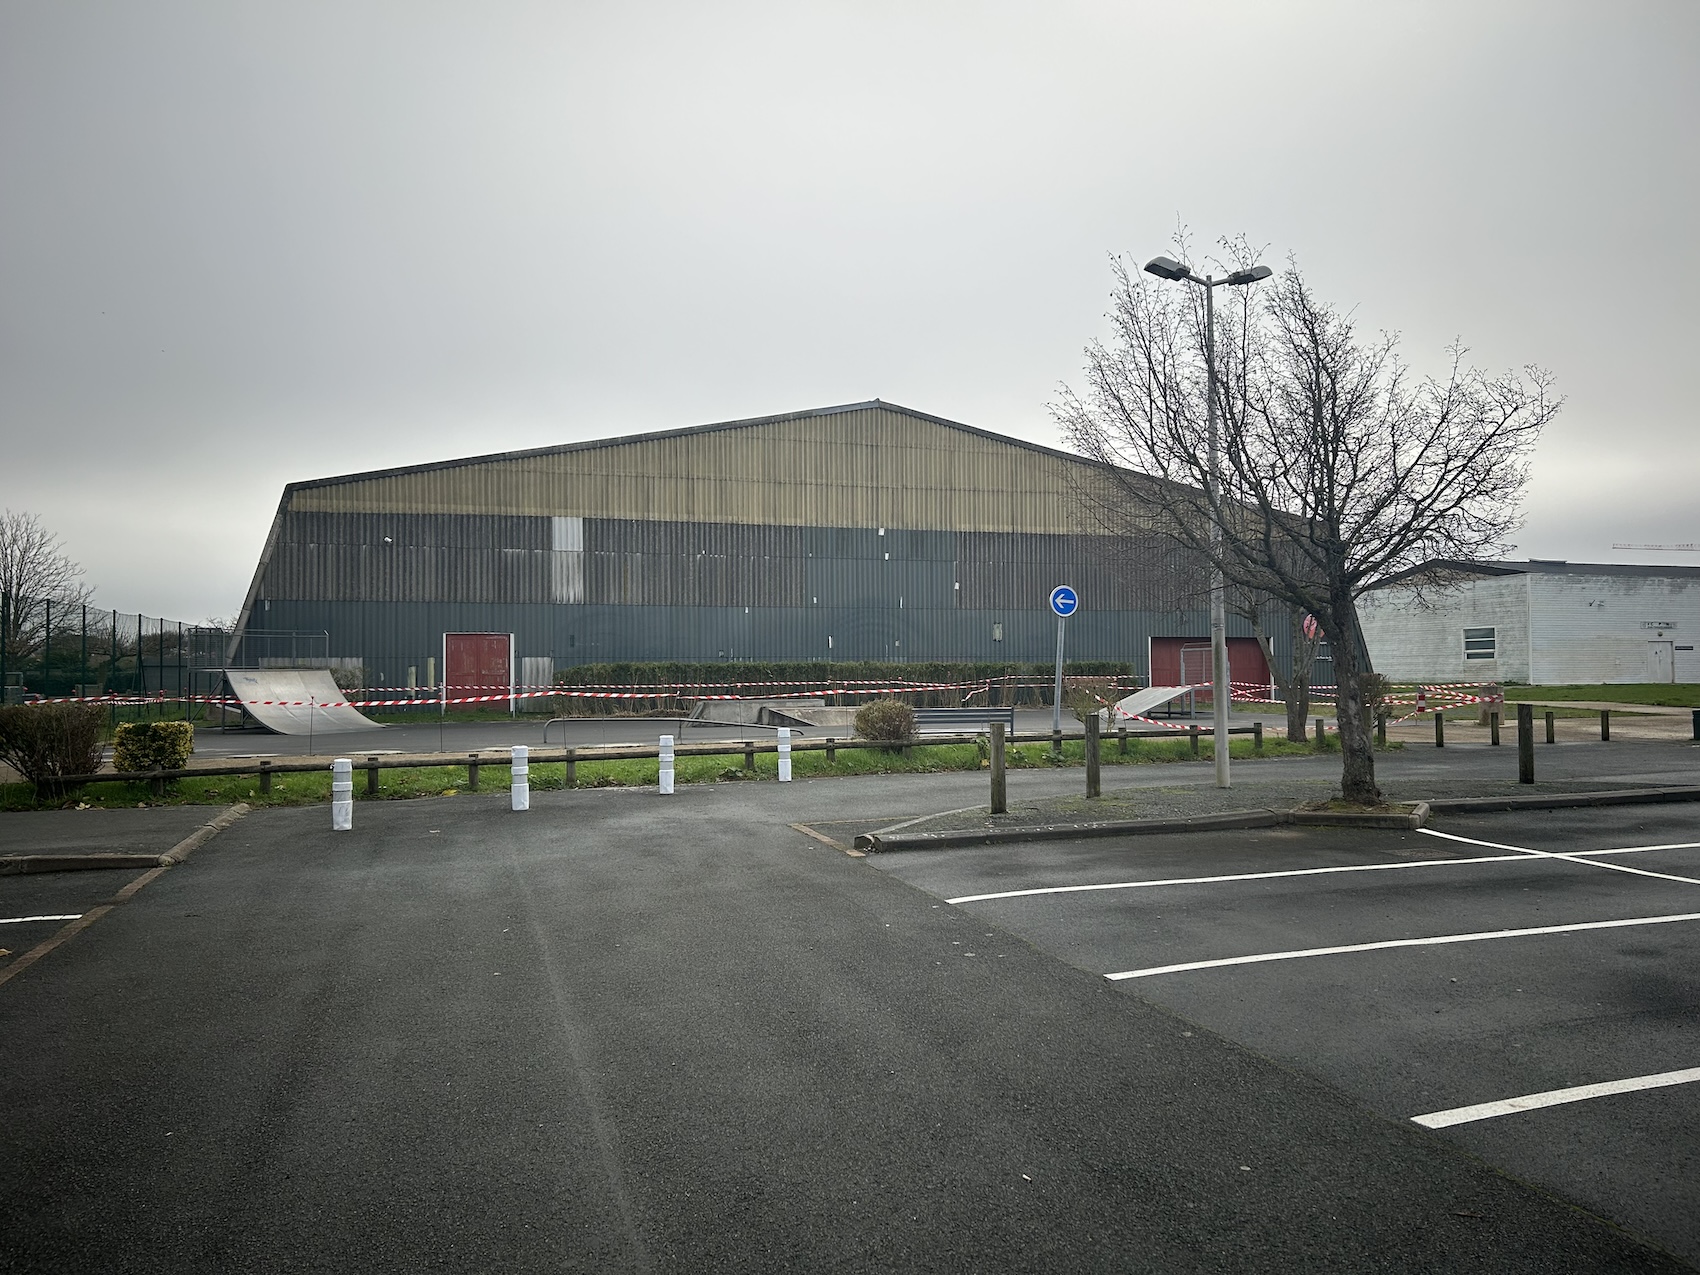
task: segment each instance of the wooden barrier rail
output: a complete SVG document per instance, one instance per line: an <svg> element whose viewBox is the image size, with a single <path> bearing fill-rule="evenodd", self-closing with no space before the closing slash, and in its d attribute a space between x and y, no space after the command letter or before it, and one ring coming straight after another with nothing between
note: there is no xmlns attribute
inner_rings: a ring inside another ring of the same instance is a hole
<svg viewBox="0 0 1700 1275"><path fill-rule="evenodd" d="M217 763L201 767L59 776L45 782L60 785L112 782L156 782L184 778L330 772L330 761ZM504 749L487 749L475 753L394 755L351 754L355 770L412 769L506 765ZM929 734L896 741L874 741L858 738L791 739L791 752L849 749L898 749L969 744L988 737L984 732L957 734ZM659 758L659 745L595 745L529 749L530 765ZM675 756L749 757L757 753L778 753L778 739L771 741L741 740L674 744ZM1084 741L1085 730L1055 735L1051 732L1005 733L1007 743L1051 743L1055 740ZM1187 733L1170 730L1117 731L1116 738L1187 740ZM1262 736L1261 726L1230 727L1229 734Z"/></svg>

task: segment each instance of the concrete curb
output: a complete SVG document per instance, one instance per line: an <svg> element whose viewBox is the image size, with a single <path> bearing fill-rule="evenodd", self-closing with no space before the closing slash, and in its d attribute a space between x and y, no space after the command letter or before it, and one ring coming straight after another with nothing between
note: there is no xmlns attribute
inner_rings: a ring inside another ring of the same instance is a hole
<svg viewBox="0 0 1700 1275"><path fill-rule="evenodd" d="M175 866L184 862L201 846L247 814L252 808L245 803L236 803L181 841L169 851L158 857L158 866L166 867Z"/></svg>
<svg viewBox="0 0 1700 1275"><path fill-rule="evenodd" d="M0 857L0 876L83 870L97 870L157 867L162 856L146 854L109 853L105 854L43 854Z"/></svg>
<svg viewBox="0 0 1700 1275"><path fill-rule="evenodd" d="M1339 826L1391 830L1416 830L1426 825L1432 807L1430 802L1416 802L1407 814L1360 814L1344 812L1292 810L1288 822L1302 826Z"/></svg>
<svg viewBox="0 0 1700 1275"><path fill-rule="evenodd" d="M1434 800L1428 803L1432 811L1439 813L1489 812L1528 809L1549 809L1700 801L1700 787L1662 787L1649 789L1613 790L1580 793L1448 799Z"/></svg>
<svg viewBox="0 0 1700 1275"><path fill-rule="evenodd" d="M50 872L170 867L183 863L201 846L249 812L251 808L245 803L236 803L165 852L159 855L126 853L20 855L0 857L0 876Z"/></svg>
<svg viewBox="0 0 1700 1275"><path fill-rule="evenodd" d="M899 835L860 834L855 839L854 848L876 853L1039 841L1146 835L1288 825L1395 830L1416 830L1425 826L1431 814L1655 804L1700 801L1700 787L1685 786L1562 794L1442 799L1414 803L1409 814L1354 814L1342 812L1290 810L1247 811L1196 817Z"/></svg>

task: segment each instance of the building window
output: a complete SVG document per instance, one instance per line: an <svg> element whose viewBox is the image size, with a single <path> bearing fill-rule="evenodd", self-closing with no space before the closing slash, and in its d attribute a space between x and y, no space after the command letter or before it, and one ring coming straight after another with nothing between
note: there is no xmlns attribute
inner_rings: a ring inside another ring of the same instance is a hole
<svg viewBox="0 0 1700 1275"><path fill-rule="evenodd" d="M1466 660L1494 660L1496 656L1496 631L1494 627L1472 627L1463 629L1464 656Z"/></svg>

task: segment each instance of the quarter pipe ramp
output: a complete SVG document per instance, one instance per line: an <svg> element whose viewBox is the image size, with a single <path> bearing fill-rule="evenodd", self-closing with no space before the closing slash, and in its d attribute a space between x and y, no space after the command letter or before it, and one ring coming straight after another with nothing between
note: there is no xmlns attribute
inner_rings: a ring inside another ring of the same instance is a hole
<svg viewBox="0 0 1700 1275"><path fill-rule="evenodd" d="M1115 706L1115 715L1131 717L1139 717L1196 689L1208 689L1208 686L1159 686L1145 688L1119 701Z"/></svg>
<svg viewBox="0 0 1700 1275"><path fill-rule="evenodd" d="M328 669L225 669L225 677L233 696L252 718L274 732L289 736L380 729L380 725L348 705L346 693L337 687Z"/></svg>

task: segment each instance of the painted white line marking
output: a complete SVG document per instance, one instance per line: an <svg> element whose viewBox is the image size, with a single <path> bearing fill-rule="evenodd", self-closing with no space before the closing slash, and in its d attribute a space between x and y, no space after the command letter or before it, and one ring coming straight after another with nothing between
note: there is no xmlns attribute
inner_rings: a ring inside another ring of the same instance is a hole
<svg viewBox="0 0 1700 1275"><path fill-rule="evenodd" d="M873 830L872 835L886 835L911 826L951 815L970 812L981 809L981 807L969 807L917 816L886 827Z"/></svg>
<svg viewBox="0 0 1700 1275"><path fill-rule="evenodd" d="M953 897L945 901L955 904L1054 894L1264 880L1342 873L1351 873L1494 862L1521 862L1529 857L1524 854L1356 865L1345 865L1252 873L1035 888Z"/></svg>
<svg viewBox="0 0 1700 1275"><path fill-rule="evenodd" d="M1534 857L1555 857L1517 847L1503 847L1459 837L1448 837L1466 843L1517 851L1513 854L1464 858L1364 864L1224 875L1043 887L950 897L945 902L956 904L1065 893L1150 888L1166 886L1225 883L1332 874L1524 861ZM1657 850L1700 848L1700 843L1679 843L1668 845L1621 848L1587 852L1591 855L1631 854ZM1603 868L1612 865L1594 864Z"/></svg>
<svg viewBox="0 0 1700 1275"><path fill-rule="evenodd" d="M1509 938L1692 921L1700 920L1700 912L1650 917L1426 937L1270 953L1175 964L1107 974L1106 979L1116 981L1203 969L1401 948L1451 944Z"/></svg>
<svg viewBox="0 0 1700 1275"><path fill-rule="evenodd" d="M67 914L63 915L43 915L8 918L0 918L0 924L6 924L40 922L65 921L80 919L82 914Z"/></svg>
<svg viewBox="0 0 1700 1275"><path fill-rule="evenodd" d="M1622 1093L1691 1083L1700 1082L1700 1066L1681 1070L1560 1089L1513 1098L1461 1107L1412 1117L1412 1122L1434 1129L1521 1112Z"/></svg>
<svg viewBox="0 0 1700 1275"><path fill-rule="evenodd" d="M1700 885L1700 879L1655 872L1619 864L1601 863L1580 853L1549 852L1528 848L1506 846L1426 829L1417 830L1427 835L1449 840L1499 849L1522 850L1524 854L1533 857L1562 860L1629 874L1672 881L1687 884Z"/></svg>

